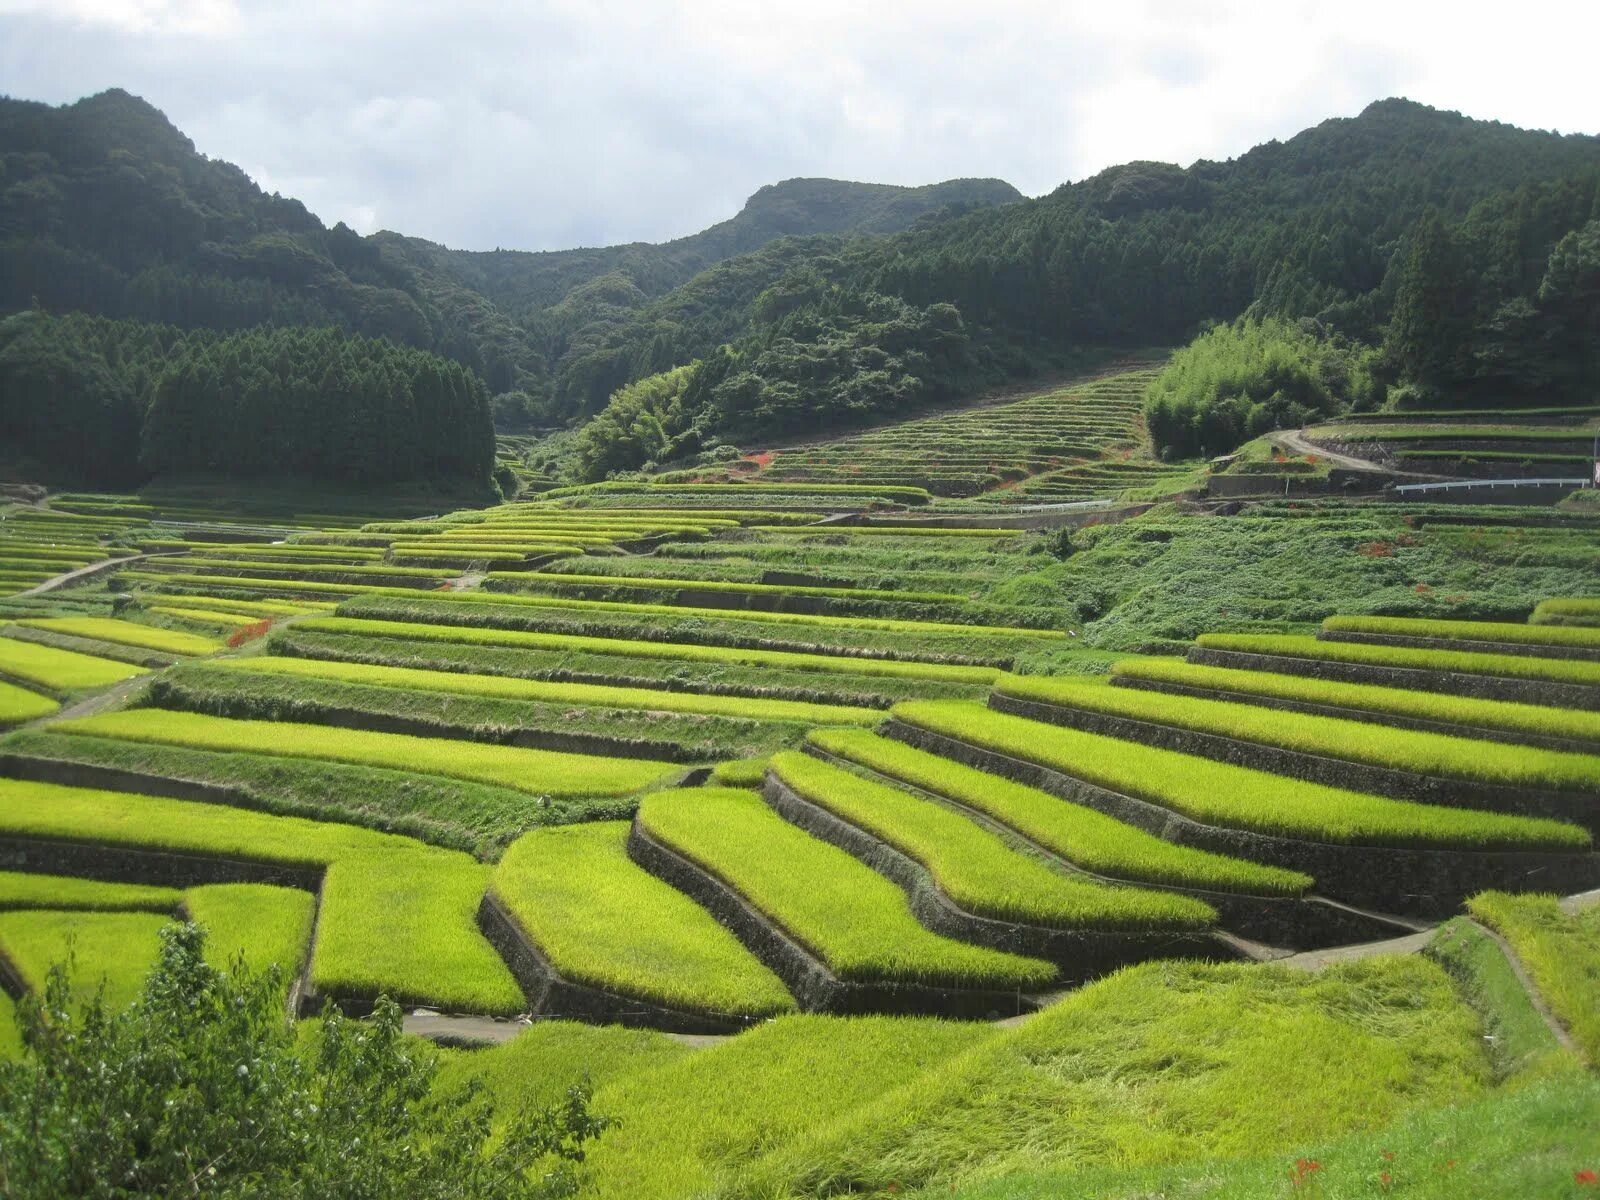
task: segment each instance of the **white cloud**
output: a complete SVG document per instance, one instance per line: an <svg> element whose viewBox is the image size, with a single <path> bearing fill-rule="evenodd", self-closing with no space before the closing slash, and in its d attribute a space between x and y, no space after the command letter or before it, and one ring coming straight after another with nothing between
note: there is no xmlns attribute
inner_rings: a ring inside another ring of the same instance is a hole
<svg viewBox="0 0 1600 1200"><path fill-rule="evenodd" d="M1391 94L1531 127L1600 130L1600 92L1589 81L1597 19L1587 6L1528 0L1513 15L1473 0L1450 6L1354 0L1330 4L1126 0L1118 5L1040 0L910 0L729 3L722 0L458 0L455 4L296 0L0 0L0 82L11 94L59 102L118 85L157 103L207 153L236 162L265 186L299 197L327 221L395 229L461 246L543 248L679 236L729 215L760 184L804 174L915 184L960 175L1001 175L1032 195L1127 159L1224 158Z"/></svg>

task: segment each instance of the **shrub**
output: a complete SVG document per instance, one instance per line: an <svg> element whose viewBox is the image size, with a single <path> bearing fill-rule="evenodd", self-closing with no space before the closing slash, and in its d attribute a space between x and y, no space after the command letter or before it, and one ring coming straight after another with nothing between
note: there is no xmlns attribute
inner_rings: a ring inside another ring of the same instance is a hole
<svg viewBox="0 0 1600 1200"><path fill-rule="evenodd" d="M290 1195L541 1200L573 1193L572 1165L607 1122L589 1114L585 1092L574 1090L563 1106L538 1114L517 1113L492 1134L485 1097L474 1089L436 1102L431 1095L437 1058L402 1035L400 1009L383 999L368 1022L351 1022L334 1012L302 1041L283 1019L277 974L221 971L205 962L200 928L187 924L163 931L158 961L132 1008L111 1012L99 999L73 1005L62 972L52 973L41 996L18 1005L25 1054L18 1062L0 1062L0 1175L14 1200L50 1200L69 1195L205 1196Z"/></svg>

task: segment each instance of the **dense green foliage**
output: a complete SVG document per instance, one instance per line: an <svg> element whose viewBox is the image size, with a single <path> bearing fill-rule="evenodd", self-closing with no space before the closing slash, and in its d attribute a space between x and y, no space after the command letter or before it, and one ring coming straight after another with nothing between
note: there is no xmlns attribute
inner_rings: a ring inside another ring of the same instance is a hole
<svg viewBox="0 0 1600 1200"><path fill-rule="evenodd" d="M32 310L0 321L0 429L19 450L33 455L54 472L101 484L122 485L149 474L202 473L231 476L301 476L365 484L427 479L487 488L493 457L493 432L483 383L461 366L425 352L327 330L289 328L214 334L74 315L56 318Z"/></svg>
<svg viewBox="0 0 1600 1200"><path fill-rule="evenodd" d="M434 1098L435 1056L403 1039L399 1008L383 1000L369 1022L355 1023L333 1013L302 1042L283 1019L278 972L221 971L204 960L202 930L189 924L162 932L159 961L131 1007L121 1011L100 1001L72 1002L62 972L17 1007L25 1053L17 1062L0 1061L0 1179L14 1200L54 1200L62 1196L195 1197L336 1196L357 1200L463 1197L533 1200L571 1195L574 1165L607 1122L590 1114L581 1089L544 1112L509 1112L492 1138L489 1105L480 1090Z"/></svg>
<svg viewBox="0 0 1600 1200"><path fill-rule="evenodd" d="M1355 404L1367 404L1376 398L1368 359L1372 356L1286 320L1266 318L1217 327L1176 353L1149 388L1144 413L1157 448L1175 458L1221 454L1272 429L1299 427Z"/></svg>
<svg viewBox="0 0 1600 1200"><path fill-rule="evenodd" d="M1395 369L1416 385L1410 397L1418 405L1536 404L1593 402L1595 376L1600 364L1600 210L1600 174L1591 169L1559 179L1531 182L1483 199L1464 214L1427 213L1412 229L1395 259L1394 308L1384 348Z"/></svg>

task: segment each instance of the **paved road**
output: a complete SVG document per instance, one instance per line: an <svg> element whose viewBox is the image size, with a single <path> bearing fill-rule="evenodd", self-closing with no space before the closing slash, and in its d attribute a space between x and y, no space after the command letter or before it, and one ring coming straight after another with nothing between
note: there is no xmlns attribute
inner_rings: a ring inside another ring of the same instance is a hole
<svg viewBox="0 0 1600 1200"><path fill-rule="evenodd" d="M44 594L71 583L83 580L114 567L146 558L151 555L138 554L121 558L104 560L55 576L8 598L25 597Z"/></svg>

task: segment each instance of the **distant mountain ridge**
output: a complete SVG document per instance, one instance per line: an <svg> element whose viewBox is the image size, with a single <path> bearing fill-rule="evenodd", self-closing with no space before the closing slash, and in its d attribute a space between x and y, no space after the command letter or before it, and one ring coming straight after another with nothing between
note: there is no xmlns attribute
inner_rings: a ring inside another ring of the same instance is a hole
<svg viewBox="0 0 1600 1200"><path fill-rule="evenodd" d="M662 294L725 258L759 249L775 239L792 236L899 233L932 214L952 215L978 208L1012 203L1025 198L1011 184L995 179L961 179L914 187L798 177L764 186L751 196L739 213L700 232L660 243L635 242L612 246L536 252L512 250L463 251L385 231L373 235L379 244L428 269L445 272L512 313L555 305L576 286L610 272L625 272L647 297Z"/></svg>
<svg viewBox="0 0 1600 1200"><path fill-rule="evenodd" d="M700 233L655 246L647 243L543 253L458 251L389 232L364 239L341 223L328 228L298 200L264 193L235 165L206 157L157 108L123 90L112 89L63 106L0 98L0 316L39 303L52 311L80 311L191 328L241 329L263 324L329 326L435 351L469 366L496 392L547 388L549 349L521 320L604 276L619 275L644 296L657 296L729 256L761 248L781 236L894 232L930 215L1020 199L1014 187L996 180L960 180L914 188L820 180L793 180L760 189L739 214Z"/></svg>

